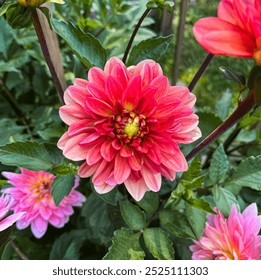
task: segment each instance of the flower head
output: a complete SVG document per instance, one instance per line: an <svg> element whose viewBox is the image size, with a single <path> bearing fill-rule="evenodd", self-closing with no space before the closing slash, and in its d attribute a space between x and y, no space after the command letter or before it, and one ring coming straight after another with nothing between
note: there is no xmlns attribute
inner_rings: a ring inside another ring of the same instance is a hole
<svg viewBox="0 0 261 280"><path fill-rule="evenodd" d="M155 62L151 60L145 60L137 65L126 68L122 61L116 58L111 58L105 66L104 70L94 67L89 70L88 81L81 79L76 79L73 86L68 87L64 95L66 105L60 108L60 116L65 123L69 125L69 129L61 138L58 143L58 147L63 150L63 154L68 158L75 161L84 160L78 172L80 177L88 177L93 175L92 181L98 193L107 193L118 184L124 183L128 191L136 200L140 200L146 191L158 192L161 186L161 174L167 178L173 180L177 171L187 171L187 163L178 146L179 143L191 143L201 136L198 126L198 118L193 112L193 108L196 98L186 87L176 86L170 86L167 77L163 75L161 67Z"/></svg>
<svg viewBox="0 0 261 280"><path fill-rule="evenodd" d="M3 231L12 225L22 217L25 213L26 212L18 212L9 216L5 217L11 208L13 203L13 200L11 196L7 194L2 194L0 197L0 232Z"/></svg>
<svg viewBox="0 0 261 280"><path fill-rule="evenodd" d="M66 3L62 0L17 0L18 3L23 6L30 7L37 7L43 4L43 3L50 2L59 4L63 4Z"/></svg>
<svg viewBox="0 0 261 280"><path fill-rule="evenodd" d="M23 211L27 212L16 224L18 229L23 229L31 225L31 230L35 237L40 238L45 234L49 223L55 227L60 228L69 221L69 217L74 213L72 206L81 206L85 199L85 197L79 192L75 190L78 185L80 179L76 178L73 188L68 196L65 197L57 208L51 195L51 186L52 182L55 177L54 175L43 171L38 171L38 172L25 169L21 169L21 174L6 172L1 173L8 179L8 181L13 187L4 190L5 192L10 193L14 200L11 209L16 213Z"/></svg>
<svg viewBox="0 0 261 280"><path fill-rule="evenodd" d="M240 57L251 57L255 59L258 64L261 64L261 0L221 0L218 7L218 17L211 17L200 19L193 28L196 39L202 47L212 54Z"/></svg>
<svg viewBox="0 0 261 280"><path fill-rule="evenodd" d="M256 204L251 204L244 210L242 214L238 212L237 207L233 205L228 219L225 219L221 212L217 209L217 215L210 214L202 236L199 241L194 241L195 245L190 246L190 250L193 252L192 259L197 260L260 260L261 256L261 235L258 234L261 228L261 216L257 216L257 208Z"/></svg>

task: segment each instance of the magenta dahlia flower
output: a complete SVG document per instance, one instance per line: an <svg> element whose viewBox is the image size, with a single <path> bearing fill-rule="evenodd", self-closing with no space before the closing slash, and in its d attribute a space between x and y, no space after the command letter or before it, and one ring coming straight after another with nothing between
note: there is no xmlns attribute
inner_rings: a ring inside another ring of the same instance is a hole
<svg viewBox="0 0 261 280"><path fill-rule="evenodd" d="M261 256L261 235L258 235L261 228L261 216L258 216L257 211L257 206L253 203L244 210L242 214L238 212L237 207L233 205L228 219L225 219L221 212L217 210L217 215L210 214L202 236L199 241L194 241L195 245L190 246L190 250L193 252L192 259L197 260L260 260Z"/></svg>
<svg viewBox="0 0 261 280"><path fill-rule="evenodd" d="M21 219L25 212L18 212L14 214L8 215L10 216L5 217L10 210L14 201L10 195L6 194L2 194L0 197L0 232L3 231L12 225L20 219Z"/></svg>
<svg viewBox="0 0 261 280"><path fill-rule="evenodd" d="M261 64L261 0L221 0L218 7L218 17L210 17L201 19L197 21L193 29L196 39L202 47L212 54L240 57L245 57L254 58L258 64Z"/></svg>
<svg viewBox="0 0 261 280"><path fill-rule="evenodd" d="M37 238L41 238L46 232L49 223L55 227L60 228L64 226L69 221L69 217L74 213L72 206L82 206L82 204L85 200L85 197L79 192L75 190L77 188L80 178L76 177L74 185L69 195L62 200L57 208L51 195L51 186L52 182L55 177L54 175L43 171L33 171L21 168L21 174L19 174L8 172L2 172L2 175L7 178L9 184L13 185L13 187L3 190L7 193L10 193L14 200L14 202L11 208L16 214L22 211L27 212L16 224L17 228L21 230L31 225L32 234Z"/></svg>
<svg viewBox="0 0 261 280"><path fill-rule="evenodd" d="M68 131L62 136L58 143L58 147L63 150L64 156L75 161L85 160L78 170L79 177L88 177L93 175L92 180L97 193L107 193L117 185L124 183L128 191L136 200L140 200L146 191L158 192L161 186L161 174L172 181L175 177L176 173L186 171L188 167L184 156L179 148L178 143L191 143L201 136L198 126L198 118L193 112L193 108L196 98L186 87L176 86L170 86L167 77L163 75L161 67L155 62L151 60L145 60L137 65L126 68L122 61L116 58L111 58L105 66L104 70L94 67L89 70L88 80L76 79L73 86L68 87L64 95L65 105L60 108L60 116L65 123L69 125Z"/></svg>

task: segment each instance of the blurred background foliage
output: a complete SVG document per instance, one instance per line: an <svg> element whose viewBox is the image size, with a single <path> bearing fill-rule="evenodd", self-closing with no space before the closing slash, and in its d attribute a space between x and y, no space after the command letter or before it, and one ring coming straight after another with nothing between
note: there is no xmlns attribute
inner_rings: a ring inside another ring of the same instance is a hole
<svg viewBox="0 0 261 280"><path fill-rule="evenodd" d="M22 140L36 140L41 143L47 141L55 144L65 129L59 118L58 111L60 104L48 69L45 62L33 28L14 30L7 24L5 18L1 16L0 21L0 145ZM40 241L33 238L29 229L15 232L17 245L27 249L27 254L30 259L100 259L106 254L114 231L124 224L119 207L114 207L124 194L116 190L102 197L93 192L90 182L86 179L80 189L89 198L82 209L76 209L68 224L62 229L49 228L47 233ZM126 1L120 0L66 0L66 5L52 5L53 16L59 20L69 21L97 38L106 50L109 57L116 56L122 58L129 39L136 24L146 7L147 0ZM184 41L178 64L175 60L175 53L177 42L177 30L179 25L181 0L176 0L173 15L166 12L153 11L144 21L134 41L134 45L146 39L157 36L174 34L174 39L165 53L159 60L165 74L172 80L174 68L178 68L178 85L188 85L207 54L195 41L192 30L194 24L200 17L215 16L219 1L193 0L188 1L183 35ZM193 91L197 97L196 111L200 118L200 126L204 137L219 125L233 110L244 92L239 84L227 79L218 67L224 67L232 71L241 72L246 78L254 62L246 59L237 59L226 57L214 57L207 70ZM260 155L261 147L260 119L261 115L259 107L247 116L234 128L230 130L201 155L204 170L209 167L213 152L223 142L225 151L230 161L230 172L246 157ZM66 82L71 85L75 77L85 78L88 70L80 62L63 40L59 39ZM260 191L246 188L238 191L231 189L243 206L255 200L261 209ZM181 238L182 233L171 237L176 251L176 258L189 259L191 254L188 250L189 240ZM159 200L159 195L168 194L173 186L165 180L160 194L147 194L145 200ZM7 246L2 259L19 258L11 246ZM181 204L177 210L205 217L205 213L196 213ZM183 147L184 154L188 153L196 143ZM0 171L16 169L0 164ZM159 219L150 221L153 226L159 226ZM207 176L205 186L212 184ZM228 142L230 136L233 142ZM146 251L147 255L151 257L150 253ZM211 201L211 197L205 196Z"/></svg>

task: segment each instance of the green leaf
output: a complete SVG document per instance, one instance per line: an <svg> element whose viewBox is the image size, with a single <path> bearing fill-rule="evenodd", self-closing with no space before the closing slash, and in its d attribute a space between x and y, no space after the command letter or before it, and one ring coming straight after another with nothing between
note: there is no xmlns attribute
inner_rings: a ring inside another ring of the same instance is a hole
<svg viewBox="0 0 261 280"><path fill-rule="evenodd" d="M113 235L114 227L111 218L108 205L98 196L94 193L93 193L87 197L87 199L82 208L81 214L85 219L85 225L89 232L89 238L95 242L100 245L102 244L108 246L111 242L111 236Z"/></svg>
<svg viewBox="0 0 261 280"><path fill-rule="evenodd" d="M235 71L232 71L224 67L219 67L220 71L222 71L225 76L228 80L231 80L237 83L244 85L246 84L246 80L244 76L244 75L239 72Z"/></svg>
<svg viewBox="0 0 261 280"><path fill-rule="evenodd" d="M248 187L255 190L260 191L261 191L261 155L255 157L253 156L252 156L242 161L237 168L235 172L232 176L230 180L226 182L229 185L234 185L240 187Z"/></svg>
<svg viewBox="0 0 261 280"><path fill-rule="evenodd" d="M124 228L120 230L115 231L114 235L112 239L112 245L109 249L108 253L104 256L103 260L131 260L137 257L139 260L144 259L145 255L145 254L140 245L139 238L139 234L134 234Z"/></svg>
<svg viewBox="0 0 261 280"><path fill-rule="evenodd" d="M49 259L52 260L76 260L80 259L80 249L86 239L86 230L73 230L69 232L66 232L63 234L57 239L54 242L51 250Z"/></svg>
<svg viewBox="0 0 261 280"><path fill-rule="evenodd" d="M122 216L127 225L132 229L137 230L143 229L145 226L146 222L145 215L143 211L141 211L139 207L134 205L127 201L125 201L120 203L120 208Z"/></svg>
<svg viewBox="0 0 261 280"><path fill-rule="evenodd" d="M220 187L215 186L213 189L213 198L215 203L217 207L225 216L229 216L232 204L238 204L236 197L228 190Z"/></svg>
<svg viewBox="0 0 261 280"><path fill-rule="evenodd" d="M212 183L215 184L216 184L223 181L227 173L228 169L228 161L227 156L224 150L223 144L219 144L221 145L218 147L214 153L210 163L209 172L209 177Z"/></svg>
<svg viewBox="0 0 261 280"><path fill-rule="evenodd" d="M25 168L37 171L42 170L48 170L55 166L56 162L53 161L55 160L49 152L47 148L52 146L50 145L46 145L35 142L25 141L27 142L17 142L5 145L6 146L0 146L0 161L4 164L12 166L16 166Z"/></svg>
<svg viewBox="0 0 261 280"><path fill-rule="evenodd" d="M97 193L98 196L106 202L110 204L115 206L117 205L119 201L121 201L124 197L119 191L117 187L113 188L110 192L103 194L99 194Z"/></svg>
<svg viewBox="0 0 261 280"><path fill-rule="evenodd" d="M194 179L199 176L199 175L202 170L201 164L200 160L198 156L196 156L190 164L189 167L188 171L183 173L181 179L182 180L186 181L190 181Z"/></svg>
<svg viewBox="0 0 261 280"><path fill-rule="evenodd" d="M17 6L15 5L17 4L12 1L8 1L10 2L5 2L0 8L0 16L3 16L9 8L9 7L13 6Z"/></svg>
<svg viewBox="0 0 261 280"><path fill-rule="evenodd" d="M0 18L0 26L1 30L0 35L0 53L4 53L3 54L6 60L7 59L7 55L8 49L10 45L14 39L14 32L12 28L8 25L4 19L5 18ZM10 3L9 1L8 3Z"/></svg>
<svg viewBox="0 0 261 280"><path fill-rule="evenodd" d="M196 240L197 239L197 235L194 231L189 222L187 216L177 211L164 210L159 212L159 217L161 225L165 227L168 230L175 235L179 237L192 239Z"/></svg>
<svg viewBox="0 0 261 280"><path fill-rule="evenodd" d="M202 138L200 139L204 139L207 136L222 123L222 122L219 117L215 116L213 113L207 112L202 112L198 111L197 114L199 118L199 126L202 132Z"/></svg>
<svg viewBox="0 0 261 280"><path fill-rule="evenodd" d="M144 240L146 246L150 252L156 259L163 260L173 260L174 258L174 252L173 245L170 239L169 238L168 234L161 229L159 228L148 228L146 229L145 229L143 234Z"/></svg>
<svg viewBox="0 0 261 280"><path fill-rule="evenodd" d="M158 62L162 55L164 55L166 51L173 39L173 35L168 35L170 36L162 37L152 38L145 40L141 42L137 45L133 47L128 60L128 65L135 65L139 62L146 59L152 59Z"/></svg>
<svg viewBox="0 0 261 280"><path fill-rule="evenodd" d="M51 187L51 194L54 200L56 206L58 207L60 203L65 197L69 195L74 185L75 180L75 176L72 174L68 174L64 176L62 176L58 175L53 181Z"/></svg>
<svg viewBox="0 0 261 280"><path fill-rule="evenodd" d="M197 240L199 240L202 234L205 227L206 219L206 215L207 215L205 211L198 209L187 204L186 207L186 215L188 219L190 225L193 230L193 231L197 237Z"/></svg>
<svg viewBox="0 0 261 280"><path fill-rule="evenodd" d="M95 66L102 68L106 62L107 58L106 52L100 43L93 35L85 33L81 30L70 23L69 25L64 22L55 20L56 19L51 19L54 28L60 37L61 37L65 40L72 50L83 64L88 68Z"/></svg>
<svg viewBox="0 0 261 280"><path fill-rule="evenodd" d="M227 118L229 111L229 110L231 106L232 98L232 93L228 90L224 92L221 98L221 99L218 100L216 104L215 109L217 115L221 120L225 120Z"/></svg>
<svg viewBox="0 0 261 280"><path fill-rule="evenodd" d="M136 202L137 204L138 205L147 212L149 213L153 213L158 208L159 204L159 194L155 192L146 192L144 196L141 201Z"/></svg>
<svg viewBox="0 0 261 280"><path fill-rule="evenodd" d="M206 201L200 198L192 197L186 197L188 198L183 198L187 204L198 209L205 211L212 214L216 214L216 213L212 208L210 204Z"/></svg>

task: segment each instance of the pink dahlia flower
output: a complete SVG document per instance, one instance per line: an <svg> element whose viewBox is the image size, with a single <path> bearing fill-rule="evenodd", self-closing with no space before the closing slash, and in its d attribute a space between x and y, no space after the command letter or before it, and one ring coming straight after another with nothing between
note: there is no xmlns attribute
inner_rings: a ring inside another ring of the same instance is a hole
<svg viewBox="0 0 261 280"><path fill-rule="evenodd" d="M261 228L261 216L257 216L257 208L256 204L251 204L244 210L242 214L238 212L237 207L233 205L228 219L225 219L221 212L217 210L217 215L210 214L202 236L199 241L194 241L195 245L190 246L190 250L193 252L192 259L197 260L260 260L261 254L261 235L258 234Z"/></svg>
<svg viewBox="0 0 261 280"><path fill-rule="evenodd" d="M21 219L25 212L18 212L9 216L5 217L11 208L14 201L10 195L4 195L4 194L0 196L0 232L3 231L12 225L20 219Z"/></svg>
<svg viewBox="0 0 261 280"><path fill-rule="evenodd" d="M201 46L209 52L213 54L240 57L252 57L256 60L258 64L261 64L261 0L221 0L218 7L218 17L210 17L201 19L194 25L194 35Z"/></svg>
<svg viewBox="0 0 261 280"><path fill-rule="evenodd" d="M82 206L82 204L85 200L85 197L79 192L75 190L78 185L80 179L76 178L73 188L68 196L65 197L57 208L51 195L51 186L52 182L55 177L54 175L43 171L38 171L38 172L25 169L21 169L21 174L6 172L1 173L8 179L9 184L13 185L13 187L4 190L6 193L10 193L14 199L14 202L11 208L15 214L25 210L26 214L16 223L18 229L23 229L31 225L32 234L37 238L41 238L46 232L49 223L55 227L60 228L64 226L69 221L69 217L74 213L72 206Z"/></svg>
<svg viewBox="0 0 261 280"><path fill-rule="evenodd" d="M122 61L116 58L111 58L105 66L104 70L94 67L89 70L88 80L76 79L73 86L69 87L64 94L65 106L60 107L60 116L65 123L69 125L68 131L62 136L58 143L58 147L63 150L63 154L68 158L75 161L85 160L78 171L79 177L88 177L93 175L92 181L98 193L107 193L117 185L124 183L128 191L136 200L140 200L146 191L158 192L161 186L161 174L172 181L177 171L182 172L187 170L187 163L178 146L179 143L191 143L201 136L198 126L198 118L193 112L193 108L196 98L186 87L170 86L167 77L163 75L161 67L155 62L151 60L145 60L137 65L126 68Z"/></svg>

